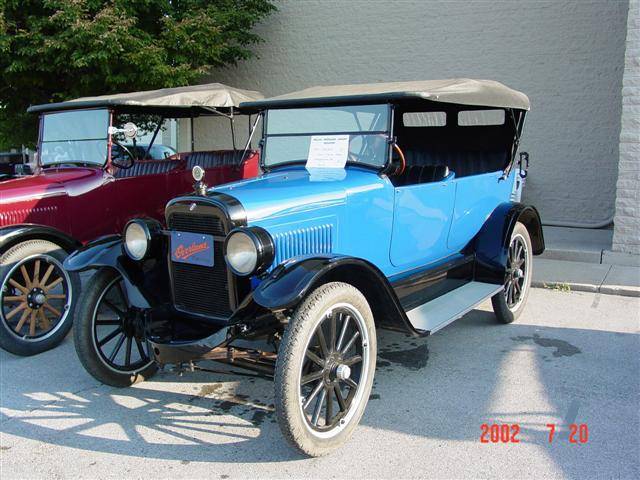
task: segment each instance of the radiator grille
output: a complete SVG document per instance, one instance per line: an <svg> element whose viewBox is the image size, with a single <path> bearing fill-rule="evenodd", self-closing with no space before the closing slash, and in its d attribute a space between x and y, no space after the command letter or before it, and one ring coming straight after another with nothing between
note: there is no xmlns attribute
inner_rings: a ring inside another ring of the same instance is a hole
<svg viewBox="0 0 640 480"><path fill-rule="evenodd" d="M216 236L224 236L225 234L223 223L221 219L213 215L209 215L182 213L172 213L170 220L170 227L172 230L208 234Z"/></svg>
<svg viewBox="0 0 640 480"><path fill-rule="evenodd" d="M276 255L274 265L278 265L288 259L300 255L323 253L329 253L332 251L333 225L329 224L325 224L316 226L288 231L274 235L274 240Z"/></svg>
<svg viewBox="0 0 640 480"><path fill-rule="evenodd" d="M176 262L170 262L173 282L174 300L176 308L188 312L214 317L229 317L232 312L230 302L228 273L223 253L223 240L214 240L214 267L207 267ZM172 213L168 221L168 225L171 230L207 234L219 237L224 237L225 233L224 225L221 219L212 215L181 213Z"/></svg>

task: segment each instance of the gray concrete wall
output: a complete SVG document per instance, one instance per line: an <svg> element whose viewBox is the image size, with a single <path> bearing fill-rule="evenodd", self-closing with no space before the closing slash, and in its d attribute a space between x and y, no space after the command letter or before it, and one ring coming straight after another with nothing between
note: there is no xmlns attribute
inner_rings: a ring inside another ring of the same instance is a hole
<svg viewBox="0 0 640 480"><path fill-rule="evenodd" d="M619 157L615 222L612 250L615 251L640 255L640 0L631 0L629 8L625 63L622 94L622 124L619 149L621 153Z"/></svg>
<svg viewBox="0 0 640 480"><path fill-rule="evenodd" d="M621 107L621 87L624 61L627 1L427 1L345 1L307 0L303 1L275 1L280 10L257 29L266 41L257 48L258 58L214 74L213 78L236 86L260 90L269 95L283 93L311 85L457 77L471 77L496 79L529 95L533 107L526 125L522 149L530 151L532 163L524 200L537 205L545 221L601 222L613 217L617 173Z"/></svg>

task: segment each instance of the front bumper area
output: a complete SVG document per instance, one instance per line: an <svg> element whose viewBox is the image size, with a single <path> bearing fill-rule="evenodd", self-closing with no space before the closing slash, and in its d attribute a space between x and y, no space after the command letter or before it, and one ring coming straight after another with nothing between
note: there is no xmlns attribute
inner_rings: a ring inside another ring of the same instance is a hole
<svg viewBox="0 0 640 480"><path fill-rule="evenodd" d="M228 328L225 327L213 334L203 339L191 341L172 341L165 343L161 343L151 340L149 340L155 360L161 365L168 364L174 364L191 363L206 360L217 360L220 355L220 350L227 350L226 345L228 338Z"/></svg>
<svg viewBox="0 0 640 480"><path fill-rule="evenodd" d="M171 364L180 366L187 365L193 367L196 363L207 360L219 362L235 366L270 377L274 376L277 353L264 349L249 348L230 344L235 340L242 340L242 338L231 336L229 328L223 328L218 332L204 339L188 342L175 342L163 343L149 342L156 362L161 365Z"/></svg>
<svg viewBox="0 0 640 480"><path fill-rule="evenodd" d="M271 315L257 316L250 301L251 308L240 307L226 324L213 324L201 318L197 320L193 317L170 308L164 311L152 310L146 314L145 334L155 360L159 365L191 365L204 360L221 362L257 372L272 377L275 367L276 353L273 344L273 333L279 330L278 320ZM238 317L253 322L238 324ZM203 333L208 336L200 337Z"/></svg>

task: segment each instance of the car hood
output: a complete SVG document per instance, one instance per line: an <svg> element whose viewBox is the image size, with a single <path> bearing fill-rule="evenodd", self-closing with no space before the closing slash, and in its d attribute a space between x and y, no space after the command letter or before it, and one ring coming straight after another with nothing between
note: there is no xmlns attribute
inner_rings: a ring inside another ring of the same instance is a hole
<svg viewBox="0 0 640 480"><path fill-rule="evenodd" d="M44 170L37 174L23 177L14 178L0 183L0 204L10 203L52 196L69 194L68 188L83 183L87 180L96 177L97 174L101 176L102 170L87 168L56 168Z"/></svg>
<svg viewBox="0 0 640 480"><path fill-rule="evenodd" d="M249 222L291 214L319 208L342 205L350 193L384 187L384 180L376 171L354 167L348 167L344 169L318 170L311 172L301 167L296 167L279 170L251 179L218 186L209 190L213 192L227 193L239 200L244 208Z"/></svg>

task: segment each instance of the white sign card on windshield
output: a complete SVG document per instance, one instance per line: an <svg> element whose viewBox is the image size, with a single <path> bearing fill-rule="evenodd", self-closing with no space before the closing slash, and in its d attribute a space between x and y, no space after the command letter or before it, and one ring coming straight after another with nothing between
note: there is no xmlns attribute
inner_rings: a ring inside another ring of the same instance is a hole
<svg viewBox="0 0 640 480"><path fill-rule="evenodd" d="M308 158L306 164L306 169L315 168L335 168L342 169L345 167L349 150L349 135L315 135L311 137Z"/></svg>

